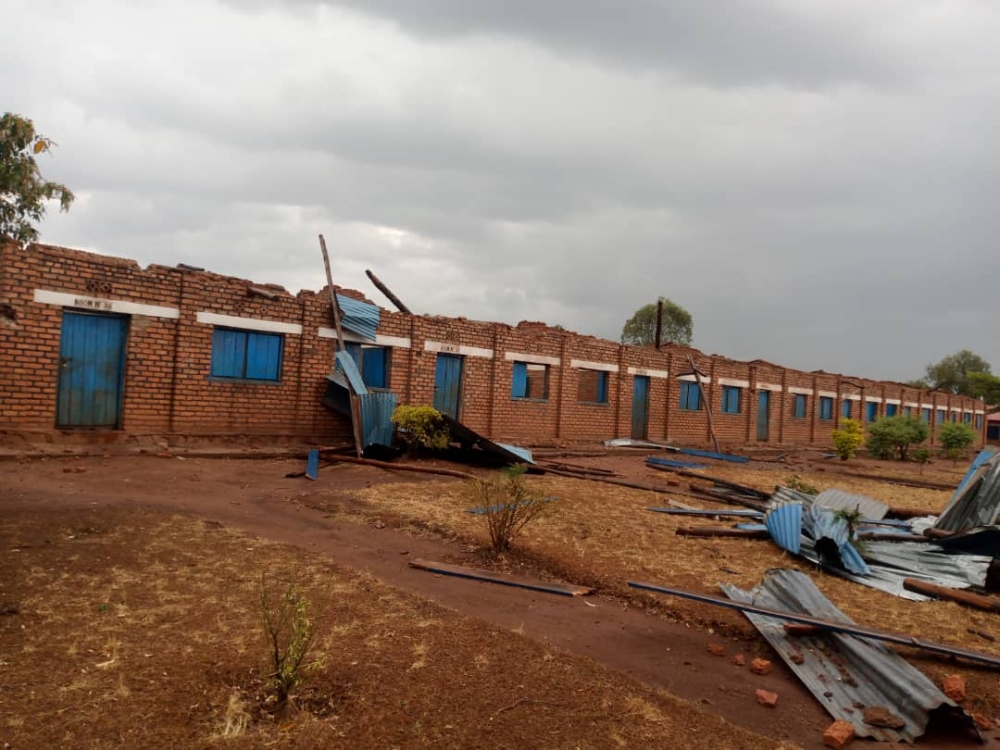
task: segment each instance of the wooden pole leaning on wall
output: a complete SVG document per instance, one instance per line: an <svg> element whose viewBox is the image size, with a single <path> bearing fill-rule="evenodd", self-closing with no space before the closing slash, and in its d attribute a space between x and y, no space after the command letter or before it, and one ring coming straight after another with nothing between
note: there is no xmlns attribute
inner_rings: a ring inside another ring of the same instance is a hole
<svg viewBox="0 0 1000 750"><path fill-rule="evenodd" d="M721 451L714 427L714 422L712 408L709 399L705 397L705 390L702 383L702 374L695 364L692 355L688 354L687 357L691 368L698 384L699 391L706 408L711 436L717 453L721 453Z"/></svg>
<svg viewBox="0 0 1000 750"><path fill-rule="evenodd" d="M662 297L657 302L655 337L655 347L658 351L661 347L662 335L663 303Z"/></svg>
<svg viewBox="0 0 1000 750"><path fill-rule="evenodd" d="M340 311L333 282L328 252L324 237L320 233L319 240L324 262L330 296L336 336L336 351L346 351L342 328ZM353 390L348 380L348 387L351 415L352 428L358 457L362 457L363 447L360 407L357 394ZM336 358L333 365L336 367Z"/></svg>

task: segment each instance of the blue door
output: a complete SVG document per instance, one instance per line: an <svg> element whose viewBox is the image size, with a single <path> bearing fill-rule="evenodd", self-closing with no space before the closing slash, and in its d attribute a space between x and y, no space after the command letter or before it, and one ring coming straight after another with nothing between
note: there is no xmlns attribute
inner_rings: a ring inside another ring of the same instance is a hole
<svg viewBox="0 0 1000 750"><path fill-rule="evenodd" d="M57 426L62 428L89 427L116 428L120 426L121 403L123 394L124 358L127 327L127 317L77 312L64 312L61 335L59 380L57 403Z"/></svg>
<svg viewBox="0 0 1000 750"><path fill-rule="evenodd" d="M650 377L637 375L634 378L633 393L631 438L641 440L646 439L647 435L649 403L649 395Z"/></svg>
<svg viewBox="0 0 1000 750"><path fill-rule="evenodd" d="M434 407L440 412L457 420L459 416L462 372L462 356L439 353L436 360L436 366L434 400Z"/></svg>
<svg viewBox="0 0 1000 750"><path fill-rule="evenodd" d="M758 397L757 424L757 442L767 442L769 438L770 392L765 390L760 390Z"/></svg>

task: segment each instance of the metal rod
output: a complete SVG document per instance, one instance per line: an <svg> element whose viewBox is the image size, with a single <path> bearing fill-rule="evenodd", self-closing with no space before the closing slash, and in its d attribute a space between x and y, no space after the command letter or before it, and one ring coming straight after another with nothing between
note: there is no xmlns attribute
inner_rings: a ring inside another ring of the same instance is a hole
<svg viewBox="0 0 1000 750"><path fill-rule="evenodd" d="M372 282L397 308L401 312L408 314L412 314L410 309L370 270L366 270L366 274Z"/></svg>
<svg viewBox="0 0 1000 750"><path fill-rule="evenodd" d="M807 615L772 609L698 593L637 582L627 581L630 587L678 597L735 610L744 613L756 614L819 627L829 632L840 633L907 646L937 654L960 657L994 668L1000 668L1000 657L957 647L952 647L911 636L858 626L853 624L829 621Z"/></svg>

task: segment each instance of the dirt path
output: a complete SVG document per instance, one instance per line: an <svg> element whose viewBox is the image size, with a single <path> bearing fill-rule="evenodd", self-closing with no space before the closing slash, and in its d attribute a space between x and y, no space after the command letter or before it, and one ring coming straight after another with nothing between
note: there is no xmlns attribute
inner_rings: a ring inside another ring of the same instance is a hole
<svg viewBox="0 0 1000 750"><path fill-rule="evenodd" d="M726 658L709 655L706 648L715 638L702 630L642 613L617 600L598 595L584 599L565 598L431 574L407 566L411 557L454 560L465 555L460 544L339 519L304 505L312 496L330 498L331 490L346 493L377 483L423 481L420 475L344 466L323 471L318 482L283 478L287 472L302 469L298 461L173 460L144 457L40 461L0 464L0 512L11 513L23 508L58 510L68 506L142 506L192 513L271 540L299 546L357 570L367 571L382 581L433 600L466 615L520 631L537 640L590 658L708 708L732 722L776 739L789 740L809 749L822 747L820 735L831 719L777 658L773 674L761 678L731 664L734 653L766 653L759 638L747 643L725 642ZM779 693L779 706L772 711L757 705L754 695L759 687ZM925 747L956 747L954 742L920 742Z"/></svg>

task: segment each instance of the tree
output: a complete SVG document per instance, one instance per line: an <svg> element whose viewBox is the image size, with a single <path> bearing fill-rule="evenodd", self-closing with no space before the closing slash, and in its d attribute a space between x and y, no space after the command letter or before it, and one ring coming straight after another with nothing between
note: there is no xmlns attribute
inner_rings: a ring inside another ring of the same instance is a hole
<svg viewBox="0 0 1000 750"><path fill-rule="evenodd" d="M970 373L991 373L991 366L987 361L970 350L962 350L944 358L936 364L931 364L926 367L926 379L933 388L957 395L962 395L976 397L969 379Z"/></svg>
<svg viewBox="0 0 1000 750"><path fill-rule="evenodd" d="M949 422L940 427L937 437L942 446L949 455L959 454L971 446L975 441L977 437L977 433L970 427L960 422Z"/></svg>
<svg viewBox="0 0 1000 750"><path fill-rule="evenodd" d="M1000 378L987 372L973 372L968 374L967 378L971 395L977 398L980 398L990 405L995 406L1000 405Z"/></svg>
<svg viewBox="0 0 1000 750"><path fill-rule="evenodd" d="M900 415L885 417L869 425L867 446L871 455L876 458L889 458L896 452L900 460L906 461L909 446L921 443L927 439L930 433L929 425L924 421Z"/></svg>
<svg viewBox="0 0 1000 750"><path fill-rule="evenodd" d="M865 441L861 421L846 418L841 421L841 428L833 430L832 437L836 452L842 461L853 458L857 450Z"/></svg>
<svg viewBox="0 0 1000 750"><path fill-rule="evenodd" d="M75 197L67 187L61 184L44 180L35 160L36 155L49 152L54 143L49 139L36 133L32 120L7 112L0 119L0 238L6 238L23 245L36 240L39 234L31 222L40 222L46 211L46 201L58 199L61 211L68 211Z"/></svg>
<svg viewBox="0 0 1000 750"><path fill-rule="evenodd" d="M693 322L691 314L682 307L664 297L660 297L663 307L661 338L661 343L672 343L690 346L693 338ZM655 344L656 334L657 304L653 303L639 308L631 318L625 322L622 330L621 343L638 346L651 346Z"/></svg>

